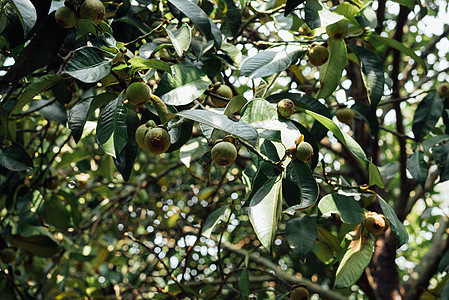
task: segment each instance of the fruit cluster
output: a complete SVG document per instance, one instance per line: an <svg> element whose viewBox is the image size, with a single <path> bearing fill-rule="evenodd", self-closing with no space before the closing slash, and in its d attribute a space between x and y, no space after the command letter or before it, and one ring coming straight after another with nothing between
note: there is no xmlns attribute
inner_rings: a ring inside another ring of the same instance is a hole
<svg viewBox="0 0 449 300"><path fill-rule="evenodd" d="M170 136L166 128L161 127L157 127L153 121L150 121L145 124L140 125L136 131L135 136L136 141L139 146L144 149L154 154L161 154L166 152L170 146Z"/></svg>
<svg viewBox="0 0 449 300"><path fill-rule="evenodd" d="M69 29L74 27L77 23L77 19L86 19L91 21L97 25L102 22L106 12L103 3L99 0L86 0L78 7L74 7L67 0L64 4L67 6L60 7L55 13L55 20L57 24L61 27Z"/></svg>

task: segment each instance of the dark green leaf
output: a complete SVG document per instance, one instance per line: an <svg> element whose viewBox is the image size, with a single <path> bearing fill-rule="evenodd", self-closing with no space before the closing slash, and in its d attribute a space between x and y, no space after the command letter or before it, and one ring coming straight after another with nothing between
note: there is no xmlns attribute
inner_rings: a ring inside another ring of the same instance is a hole
<svg viewBox="0 0 449 300"><path fill-rule="evenodd" d="M158 96L167 104L176 106L181 105L185 105L190 103L203 94L204 91L208 88L210 81L208 77L201 71L193 67L178 64L171 67L172 74L165 73L162 78L155 93Z"/></svg>
<svg viewBox="0 0 449 300"><path fill-rule="evenodd" d="M139 52L140 57L144 59L149 59L153 53L158 51L159 49L167 47L171 47L170 40L166 38L156 38L150 42L145 44L140 47Z"/></svg>
<svg viewBox="0 0 449 300"><path fill-rule="evenodd" d="M276 232L277 225L281 214L282 206L282 178L278 176L270 179L258 189L251 199L248 210L249 219L259 240L268 252L271 253L272 245Z"/></svg>
<svg viewBox="0 0 449 300"><path fill-rule="evenodd" d="M382 180L382 178L379 170L377 166L370 161L368 161L369 181L369 186L377 185L380 188L384 188L385 186Z"/></svg>
<svg viewBox="0 0 449 300"><path fill-rule="evenodd" d="M32 159L27 152L23 146L19 143L13 142L11 146L4 148L0 147L0 164L4 167L9 170L16 171L33 170L34 165Z"/></svg>
<svg viewBox="0 0 449 300"><path fill-rule="evenodd" d="M213 46L213 41L207 41L204 37L198 36L196 36L192 38L191 48L195 55L198 60L202 60L201 59L205 53L209 51Z"/></svg>
<svg viewBox="0 0 449 300"><path fill-rule="evenodd" d="M171 4L187 16L198 28L208 40L214 40L217 47L220 47L222 41L220 31L216 25L212 22L207 15L202 9L192 2L187 0L169 0L168 2Z"/></svg>
<svg viewBox="0 0 449 300"><path fill-rule="evenodd" d="M306 0L287 0L285 9L284 16L286 16L292 12L297 6L305 1Z"/></svg>
<svg viewBox="0 0 449 300"><path fill-rule="evenodd" d="M21 52L15 63L4 77L0 81L0 82L5 83L16 81L32 72L49 64L57 55L66 34L67 30L55 24L54 12L48 16L31 41Z"/></svg>
<svg viewBox="0 0 449 300"><path fill-rule="evenodd" d="M449 135L445 134L441 134L443 135L439 135L428 138L423 141L422 144L424 151L424 153L427 153L428 150L434 146L442 142L449 140Z"/></svg>
<svg viewBox="0 0 449 300"><path fill-rule="evenodd" d="M345 67L347 60L347 54L346 45L344 40L336 40L330 39L328 42L329 58L327 62L320 68L320 89L315 98L326 98L332 94L336 89L340 83L343 71Z"/></svg>
<svg viewBox="0 0 449 300"><path fill-rule="evenodd" d="M343 222L349 224L359 224L365 221L366 218L363 210L358 203L351 197L335 193L327 195L321 199L318 205L319 209L323 215L328 215L333 213L338 214Z"/></svg>
<svg viewBox="0 0 449 300"><path fill-rule="evenodd" d="M57 102L53 102L49 100L35 100L30 103L30 110L35 111L47 119L55 121L65 126L67 122L67 114L66 109Z"/></svg>
<svg viewBox="0 0 449 300"><path fill-rule="evenodd" d="M378 195L378 200L381 208L386 218L389 220L391 229L396 236L398 240L398 247L400 247L408 242L409 238L409 236L405 227L403 223L399 221L396 214L390 205L383 199L379 196Z"/></svg>
<svg viewBox="0 0 449 300"><path fill-rule="evenodd" d="M136 57L131 59L127 62L131 65L131 73L134 74L137 72L142 70L155 69L161 70L166 72L171 73L171 69L169 64L161 60L157 59L149 59L149 60L138 57Z"/></svg>
<svg viewBox="0 0 449 300"><path fill-rule="evenodd" d="M101 50L97 48L93 47L83 47L76 50L74 55L67 65L65 72L71 76L83 82L88 83L94 83L100 80L110 73L112 66L112 59L105 57L105 53Z"/></svg>
<svg viewBox="0 0 449 300"><path fill-rule="evenodd" d="M417 151L408 157L406 165L407 165L407 169L411 174L414 179L418 181L418 182L424 188L428 175L428 168L429 170L428 164L424 161L424 157L425 153L421 151L417 150Z"/></svg>
<svg viewBox="0 0 449 300"><path fill-rule="evenodd" d="M31 30L35 25L37 21L37 13L35 8L33 4L30 0L13 0L9 2L15 7L18 16L23 28L25 38L27 36Z"/></svg>
<svg viewBox="0 0 449 300"><path fill-rule="evenodd" d="M335 283L335 287L340 288L351 287L359 279L363 272L370 262L374 251L374 242L370 239L366 244L362 242L361 249L358 247L349 247L343 257L337 270L336 274Z"/></svg>
<svg viewBox="0 0 449 300"><path fill-rule="evenodd" d="M119 94L115 99L108 103L99 116L96 132L97 141L100 147L105 153L114 157L114 158L118 158L121 151L125 146L128 140L126 121L127 110L124 107L123 100L124 102L123 94Z"/></svg>
<svg viewBox="0 0 449 300"><path fill-rule="evenodd" d="M134 111L128 111L126 117L126 121L128 141L124 147L121 151L118 159L113 159L116 166L122 176L127 183L132 173L134 164L138 151L138 147L137 143L135 139L135 133L137 128L140 124L140 121L137 115Z"/></svg>
<svg viewBox="0 0 449 300"><path fill-rule="evenodd" d="M392 0L395 2L407 7L411 10L413 11L415 4L415 0Z"/></svg>
<svg viewBox="0 0 449 300"><path fill-rule="evenodd" d="M20 248L26 250L32 254L39 257L49 258L56 254L59 250L58 245L51 239L47 236L43 235L37 235L29 237L24 237L20 235L15 235L9 238L11 244L15 247Z"/></svg>
<svg viewBox="0 0 449 300"><path fill-rule="evenodd" d="M445 253L441 259L438 265L438 272L442 273L448 270L449 268L449 250L446 250Z"/></svg>
<svg viewBox="0 0 449 300"><path fill-rule="evenodd" d="M318 198L318 186L314 178L311 170L307 164L298 160L292 160L286 169L286 176L283 185L283 195L286 200L291 199L288 203L299 203L290 208L291 209L298 210L305 209L315 204Z"/></svg>
<svg viewBox="0 0 449 300"><path fill-rule="evenodd" d="M436 91L433 91L428 94L422 99L417 108L414 115L413 120L412 129L416 139L421 140L433 129L440 118L444 107L444 104L441 98Z"/></svg>
<svg viewBox="0 0 449 300"><path fill-rule="evenodd" d="M204 110L190 110L186 111L180 111L177 115L196 121L231 134L233 134L249 142L251 145L256 146L258 142L258 134L256 129L250 125L244 122L235 122L229 119L227 116Z"/></svg>
<svg viewBox="0 0 449 300"><path fill-rule="evenodd" d="M449 180L449 144L443 144L445 145L436 146L432 148L432 151L435 158L435 162L437 163L439 171L440 171L440 182L445 182L443 181Z"/></svg>
<svg viewBox="0 0 449 300"><path fill-rule="evenodd" d="M369 98L373 109L376 107L384 93L384 75L383 64L379 56L369 49L352 44L348 47L357 55L360 60L363 74L363 80L368 93Z"/></svg>
<svg viewBox="0 0 449 300"><path fill-rule="evenodd" d="M379 123L378 119L376 115L375 109L371 109L368 105L365 104L360 102L356 102L355 104L351 106L351 110L352 110L361 118L366 122L369 128L370 132L373 137L377 135L379 130Z"/></svg>
<svg viewBox="0 0 449 300"><path fill-rule="evenodd" d="M76 143L80 140L83 132L84 126L90 114L101 105L104 105L116 97L116 94L112 93L104 93L93 97L86 98L82 100L72 107L69 111L68 121L68 125L71 131L73 136Z"/></svg>
<svg viewBox="0 0 449 300"><path fill-rule="evenodd" d="M290 65L295 64L298 60L305 52L304 48L302 46L294 45L282 45L265 50L260 52L256 55L245 60L240 67L241 75L256 78L268 76L288 69Z"/></svg>
<svg viewBox="0 0 449 300"><path fill-rule="evenodd" d="M67 208L59 197L54 195L48 199L46 199L45 204L45 221L49 224L53 225L57 228L63 230L67 230L70 226L70 214Z"/></svg>
<svg viewBox="0 0 449 300"><path fill-rule="evenodd" d="M324 27L328 25L336 22L344 18L342 16L331 12L327 7L323 5L323 3L317 0L307 0L305 7L305 20L308 25L311 29L315 29L320 27Z"/></svg>
<svg viewBox="0 0 449 300"><path fill-rule="evenodd" d="M240 289L245 298L249 299L250 291L250 282L248 269L245 267L242 271L239 278L239 283Z"/></svg>
<svg viewBox="0 0 449 300"><path fill-rule="evenodd" d="M220 28L221 32L226 36L231 37L233 37L237 34L239 29L241 25L242 18L239 10L236 6L233 0L225 0L226 5L227 9L225 19L224 19L221 27Z"/></svg>
<svg viewBox="0 0 449 300"><path fill-rule="evenodd" d="M317 227L316 218L306 215L300 218L293 218L287 221L286 226L285 233L285 237L291 249L299 256L301 260L304 260L306 255L313 249L318 235Z"/></svg>
<svg viewBox="0 0 449 300"><path fill-rule="evenodd" d="M229 206L225 205L217 209L208 216L202 228L202 232L201 234L207 238L210 238L211 235L213 230L218 223L222 218L224 216L228 215L230 211Z"/></svg>
<svg viewBox="0 0 449 300"><path fill-rule="evenodd" d="M171 142L170 148L165 153L169 153L177 150L187 143L192 135L192 131L194 122L191 120L187 120L183 122L182 122L181 126L180 126L173 128L169 131L171 138L172 144ZM172 122L178 120L179 122L179 118L175 118L169 121ZM169 125L170 127L170 122Z"/></svg>

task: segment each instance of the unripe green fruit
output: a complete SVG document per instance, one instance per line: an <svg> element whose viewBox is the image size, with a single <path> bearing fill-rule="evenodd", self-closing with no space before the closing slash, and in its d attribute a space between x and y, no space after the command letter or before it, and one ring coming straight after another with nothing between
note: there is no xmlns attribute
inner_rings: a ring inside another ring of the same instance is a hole
<svg viewBox="0 0 449 300"><path fill-rule="evenodd" d="M62 27L63 28L72 28L76 25L77 19L76 12L71 9L71 8L64 6L55 11L55 20L58 26Z"/></svg>
<svg viewBox="0 0 449 300"><path fill-rule="evenodd" d="M6 248L2 250L0 254L0 259L3 263L8 264L13 263L16 259L17 255L13 248Z"/></svg>
<svg viewBox="0 0 449 300"><path fill-rule="evenodd" d="M213 161L217 164L221 166L227 166L233 163L237 157L237 149L232 143L224 141L216 144L214 146L211 151L211 156Z"/></svg>
<svg viewBox="0 0 449 300"><path fill-rule="evenodd" d="M81 6L79 10L80 18L83 19L87 19L93 22L98 25L103 19L105 15L105 8L103 4L100 0L85 0L83 4Z"/></svg>
<svg viewBox="0 0 449 300"><path fill-rule="evenodd" d="M371 213L367 218L365 221L365 227L368 231L369 232L373 234L379 234L384 232L388 229L389 225L389 221L386 219L384 215L374 214L376 213Z"/></svg>
<svg viewBox="0 0 449 300"><path fill-rule="evenodd" d="M150 87L146 84L142 82L134 82L127 87L126 92L126 96L128 100L131 104L138 105L142 105L146 103L150 100L151 95L151 91Z"/></svg>
<svg viewBox="0 0 449 300"><path fill-rule="evenodd" d="M221 84L218 88L214 93L222 97L230 99L233 97L233 93L231 88L229 86ZM228 101L223 100L213 96L211 96L212 103L217 107L224 107L227 105Z"/></svg>
<svg viewBox="0 0 449 300"><path fill-rule="evenodd" d="M289 99L283 99L277 103L277 111L280 116L287 118L291 116L295 111L295 105L293 101Z"/></svg>
<svg viewBox="0 0 449 300"><path fill-rule="evenodd" d="M303 287L302 285L291 290L290 295L290 300L308 300L309 298L309 293L307 289L308 288Z"/></svg>
<svg viewBox="0 0 449 300"><path fill-rule="evenodd" d="M348 24L345 20L341 20L337 22L326 26L326 32L329 36L330 39L336 40L340 40L345 39L348 33Z"/></svg>
<svg viewBox="0 0 449 300"><path fill-rule="evenodd" d="M449 83L445 83L447 82L440 84L437 89L438 93L439 93L440 97L445 98L449 98Z"/></svg>
<svg viewBox="0 0 449 300"><path fill-rule="evenodd" d="M305 162L309 161L312 158L313 154L313 147L307 142L302 142L297 146L296 157L297 159L302 161Z"/></svg>
<svg viewBox="0 0 449 300"><path fill-rule="evenodd" d="M170 136L167 130L163 128L157 127L149 129L145 135L144 142L146 146L146 150L147 148L151 153L156 154L160 154L166 152L170 146Z"/></svg>
<svg viewBox="0 0 449 300"><path fill-rule="evenodd" d="M339 121L343 123L349 124L353 119L355 114L351 109L347 108L341 108L336 111L336 116Z"/></svg>
<svg viewBox="0 0 449 300"><path fill-rule="evenodd" d="M148 128L146 124L141 124L137 129L135 133L135 138L137 143L141 148L146 149L147 149L145 142L145 136L147 132L150 128Z"/></svg>
<svg viewBox="0 0 449 300"><path fill-rule="evenodd" d="M327 61L329 57L329 52L327 48L323 46L319 45L318 45L309 49L307 53L308 58L310 63L315 66L320 66L327 62Z"/></svg>

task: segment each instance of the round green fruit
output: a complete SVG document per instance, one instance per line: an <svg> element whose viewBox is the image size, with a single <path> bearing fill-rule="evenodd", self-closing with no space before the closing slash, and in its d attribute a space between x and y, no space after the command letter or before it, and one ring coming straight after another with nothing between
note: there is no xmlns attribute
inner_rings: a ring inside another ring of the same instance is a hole
<svg viewBox="0 0 449 300"><path fill-rule="evenodd" d="M449 83L445 83L447 82L440 84L437 89L439 95L443 98L449 98Z"/></svg>
<svg viewBox="0 0 449 300"><path fill-rule="evenodd" d="M343 123L349 124L353 119L355 114L351 109L347 108L341 108L336 111L336 116L339 121Z"/></svg>
<svg viewBox="0 0 449 300"><path fill-rule="evenodd" d="M0 254L0 259L3 263L8 264L13 263L16 259L17 255L15 250L11 248L6 248L2 250Z"/></svg>
<svg viewBox="0 0 449 300"><path fill-rule="evenodd" d="M142 105L146 103L150 100L151 94L151 90L149 86L145 83L141 82L134 82L127 87L126 92L126 96L128 100L131 104L138 105Z"/></svg>
<svg viewBox="0 0 449 300"><path fill-rule="evenodd" d="M144 139L145 149L148 149L151 153L156 154L160 154L166 152L170 146L170 136L167 130L163 128L157 127L156 128L152 128L147 131Z"/></svg>
<svg viewBox="0 0 449 300"><path fill-rule="evenodd" d="M310 143L306 142L302 142L297 146L296 151L296 157L297 159L302 161L305 162L309 161L312 158L313 154L313 148Z"/></svg>
<svg viewBox="0 0 449 300"><path fill-rule="evenodd" d="M293 101L289 99L283 99L277 103L277 111L280 116L287 118L291 116L295 111L295 105Z"/></svg>
<svg viewBox="0 0 449 300"><path fill-rule="evenodd" d="M221 84L218 88L214 93L220 96L225 98L230 99L233 97L233 93L231 88L229 86ZM214 106L219 107L225 107L229 101L224 100L213 96L211 96L211 99Z"/></svg>
<svg viewBox="0 0 449 300"><path fill-rule="evenodd" d="M64 6L55 11L55 20L58 26L69 29L69 28L73 28L76 24L77 20L76 12L70 8L65 6Z"/></svg>
<svg viewBox="0 0 449 300"><path fill-rule="evenodd" d="M327 62L329 57L329 52L327 48L323 46L319 45L311 47L307 53L307 55L310 63L315 66L320 66Z"/></svg>
<svg viewBox="0 0 449 300"><path fill-rule="evenodd" d="M87 19L93 22L98 25L100 23L101 23L105 15L105 8L103 4L100 0L85 0L81 6L79 10L79 14L81 19Z"/></svg>
<svg viewBox="0 0 449 300"><path fill-rule="evenodd" d="M211 151L211 156L213 161L217 164L221 166L227 166L233 163L237 157L237 149L232 143L224 141L216 144L214 146Z"/></svg>
<svg viewBox="0 0 449 300"><path fill-rule="evenodd" d="M337 22L326 26L326 32L329 36L330 39L335 40L341 40L345 38L347 36L348 32L348 24L345 20L341 20Z"/></svg>
<svg viewBox="0 0 449 300"><path fill-rule="evenodd" d="M146 149L147 149L145 142L145 136L147 132L150 128L148 128L146 124L141 124L137 129L135 133L135 138L137 143L141 148Z"/></svg>
<svg viewBox="0 0 449 300"><path fill-rule="evenodd" d="M302 285L291 290L290 295L290 300L308 300L309 298L309 293L307 289L308 288L303 287Z"/></svg>
<svg viewBox="0 0 449 300"><path fill-rule="evenodd" d="M379 234L384 232L388 229L389 225L389 222L384 215L374 214L376 213L371 213L367 218L365 221L365 227L368 231L369 232L373 234Z"/></svg>

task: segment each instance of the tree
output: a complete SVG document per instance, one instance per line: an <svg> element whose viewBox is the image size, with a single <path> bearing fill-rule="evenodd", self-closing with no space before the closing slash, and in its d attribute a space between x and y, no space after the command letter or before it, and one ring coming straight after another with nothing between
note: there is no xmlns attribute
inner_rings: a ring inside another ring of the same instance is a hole
<svg viewBox="0 0 449 300"><path fill-rule="evenodd" d="M137 298L205 299L268 298L285 299L305 289L320 299L446 299L449 295L447 217L444 182L449 180L447 52L449 25L425 33L423 24L446 9L443 5L406 0L386 1L214 1L169 0L165 1L54 1L2 0L0 20L1 69L0 90L0 248L2 256L0 289L3 299L133 299Z"/></svg>

